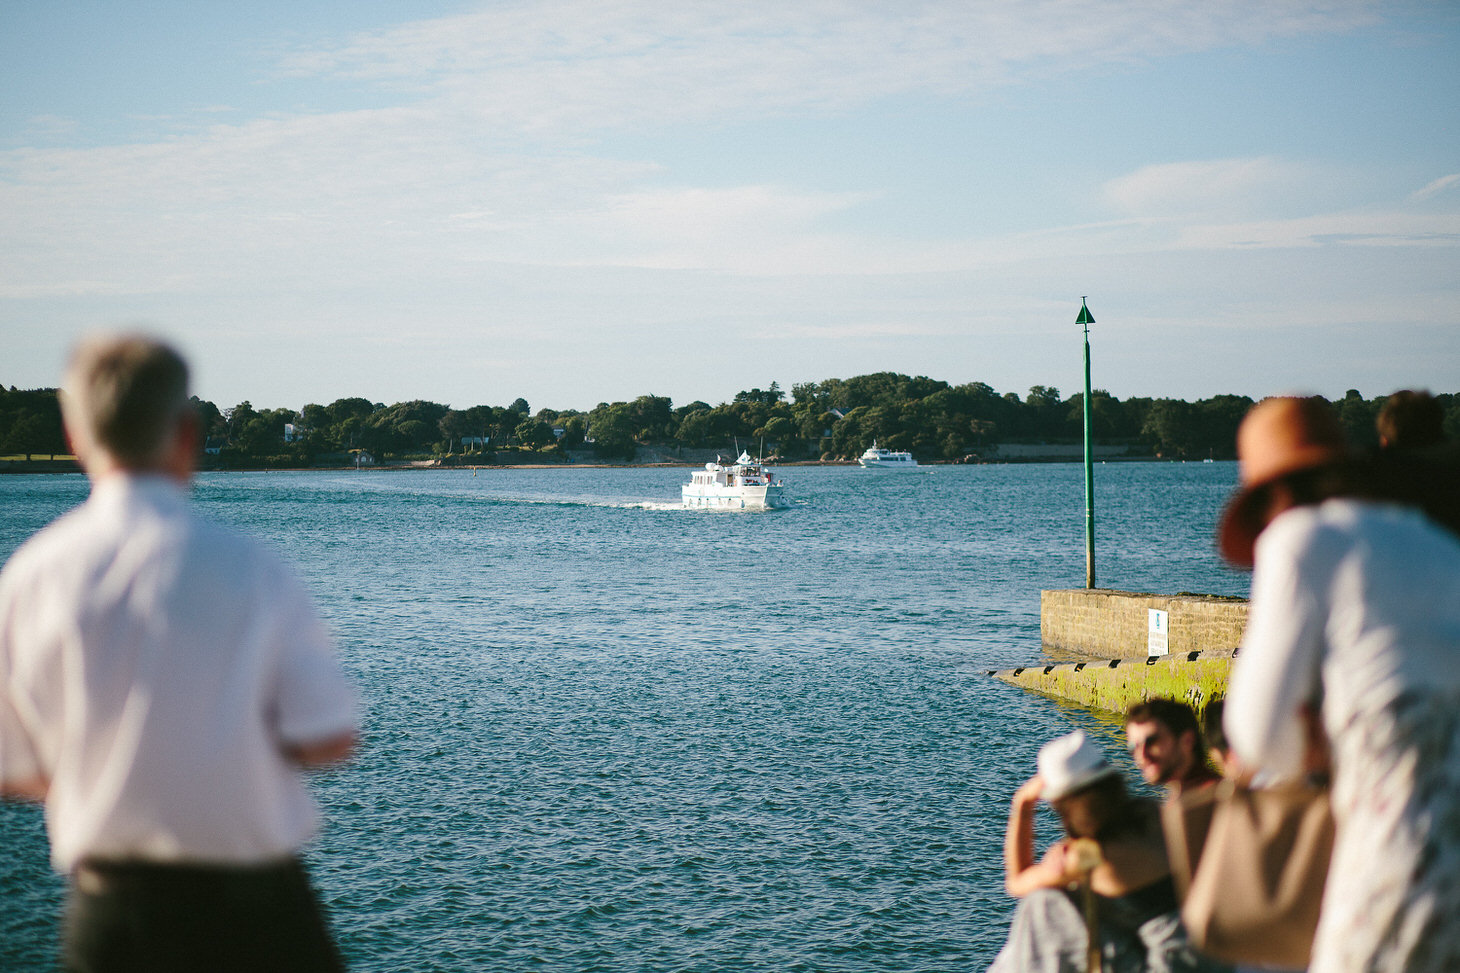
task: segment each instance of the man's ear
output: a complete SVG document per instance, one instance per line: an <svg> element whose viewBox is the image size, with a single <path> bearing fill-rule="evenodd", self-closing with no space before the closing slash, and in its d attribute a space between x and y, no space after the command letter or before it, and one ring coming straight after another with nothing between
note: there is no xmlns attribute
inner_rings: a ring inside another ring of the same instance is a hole
<svg viewBox="0 0 1460 973"><path fill-rule="evenodd" d="M91 458L87 438L84 434L73 431L69 423L63 422L63 435L69 451L76 458L79 465L86 471Z"/></svg>
<svg viewBox="0 0 1460 973"><path fill-rule="evenodd" d="M173 433L173 438L166 462L166 471L174 477L183 480L188 479L197 465L197 457L200 447L199 439L200 421L195 411L190 408L183 411L177 420Z"/></svg>

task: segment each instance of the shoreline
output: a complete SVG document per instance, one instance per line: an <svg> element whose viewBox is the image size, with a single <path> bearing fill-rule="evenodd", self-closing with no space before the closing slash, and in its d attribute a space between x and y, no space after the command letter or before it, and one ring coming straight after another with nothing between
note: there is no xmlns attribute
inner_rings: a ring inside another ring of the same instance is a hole
<svg viewBox="0 0 1460 973"><path fill-rule="evenodd" d="M644 468L666 468L697 469L703 464L686 459L678 461L624 462L596 462L443 464L436 461L409 461L378 463L366 466L342 465L282 466L254 465L230 466L199 465L197 473L256 472L435 472L469 470L625 469ZM58 458L43 460L0 460L0 475L47 474L79 474L84 472L75 460ZM1081 463L1081 459L1058 456L979 460L975 462L941 461L919 462L918 469L928 469L955 466L987 466L1042 465ZM775 468L818 467L841 467L860 468L856 460L790 460L767 462ZM1198 463L1207 461L1152 456L1102 457L1098 463Z"/></svg>

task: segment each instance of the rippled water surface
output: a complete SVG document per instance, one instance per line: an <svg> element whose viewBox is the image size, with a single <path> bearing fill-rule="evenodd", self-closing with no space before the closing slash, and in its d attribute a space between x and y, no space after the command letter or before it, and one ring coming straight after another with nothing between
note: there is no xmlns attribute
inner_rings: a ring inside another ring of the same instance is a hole
<svg viewBox="0 0 1460 973"><path fill-rule="evenodd" d="M1119 747L1110 724L989 680L986 670L1039 659L1039 589L1084 586L1083 474L1079 464L927 468L911 474L840 468L783 468L795 504L775 512L682 511L676 502L686 469L585 469L203 475L196 500L208 513L261 536L297 564L334 631L368 707L364 750L352 766L317 779L327 827L309 851L311 868L353 970L537 969L547 971L941 971L982 969L1000 946L1012 903L1001 893L1001 842L1009 794L1030 772L1038 743L1079 724ZM1211 527L1236 475L1232 464L1109 464L1097 467L1098 584L1128 590L1246 594L1247 577L1222 568L1211 551ZM10 805L0 811L0 970L51 969L61 885L49 872L39 811ZM80 476L0 476L0 556L87 492Z"/></svg>

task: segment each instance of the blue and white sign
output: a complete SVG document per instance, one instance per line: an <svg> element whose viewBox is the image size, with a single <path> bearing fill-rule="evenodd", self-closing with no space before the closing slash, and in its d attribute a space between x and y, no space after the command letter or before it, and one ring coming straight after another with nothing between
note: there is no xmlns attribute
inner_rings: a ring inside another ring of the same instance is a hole
<svg viewBox="0 0 1460 973"><path fill-rule="evenodd" d="M1167 655L1168 650L1169 613L1164 610L1148 609L1148 657Z"/></svg>

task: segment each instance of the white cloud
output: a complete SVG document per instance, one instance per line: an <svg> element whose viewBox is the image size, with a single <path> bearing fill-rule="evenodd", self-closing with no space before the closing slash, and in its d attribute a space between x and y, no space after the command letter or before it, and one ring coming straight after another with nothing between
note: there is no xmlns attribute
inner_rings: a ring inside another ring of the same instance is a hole
<svg viewBox="0 0 1460 973"><path fill-rule="evenodd" d="M1309 187L1330 180L1311 167L1271 157L1191 161L1150 165L1108 182L1102 191L1109 204L1121 212L1138 217L1236 216L1254 212L1263 212L1292 202L1295 197L1310 195Z"/></svg>
<svg viewBox="0 0 1460 973"><path fill-rule="evenodd" d="M309 115L286 114L215 126L156 142L81 149L23 149L0 153L0 295L125 294L194 290L253 280L376 280L489 262L707 268L737 273L891 272L953 268L999 257L1000 244L879 242L825 227L868 197L782 187L664 187L654 163L598 158L582 148L585 131L604 127L840 109L908 91L973 94L1020 76L1039 77L1096 64L1313 31L1345 30L1371 19L1372 4L1358 0L1320 0L1274 9L1267 3L1154 0L880 4L837 1L677 5L651 0L551 0L510 4L357 36L335 47L296 51L286 70L328 78L354 78L415 92L400 107Z"/></svg>
<svg viewBox="0 0 1460 973"><path fill-rule="evenodd" d="M142 293L203 288L245 279L289 280L314 272L332 278L397 276L417 261L450 260L554 261L569 215L594 210L604 195L654 170L649 165L566 155L523 155L460 139L416 110L392 110L253 121L158 143L71 150L25 149L0 154L0 253L0 293L10 296L79 293Z"/></svg>
<svg viewBox="0 0 1460 973"><path fill-rule="evenodd" d="M1460 247L1460 214L1417 214L1391 209L1368 211L1325 213L1295 219L1229 223L1193 224L1183 228L1175 245L1178 249L1249 249L1304 248L1324 246L1411 247Z"/></svg>
<svg viewBox="0 0 1460 973"><path fill-rule="evenodd" d="M78 131L78 124L74 118L48 114L33 116L26 120L25 133L26 137L42 141L58 140L72 136Z"/></svg>
<svg viewBox="0 0 1460 973"><path fill-rule="evenodd" d="M1065 289L1092 278L1162 298L1161 314L1222 267L1283 277L1260 297L1283 299L1296 260L1247 251L1286 248L1356 272L1373 252L1439 265L1460 231L1453 218L1395 207L1358 210L1331 186L1343 174L1274 156L1173 162L1141 168L1107 184L1099 207L1083 208L1078 225L1041 226L1044 215L1006 221L1014 232L980 232L976 217L943 240L890 225L885 214L901 201L837 181L793 185L794 176L703 177L655 156L657 142L619 139L612 158L596 137L674 129L711 146L719 131L773 117L830 114L913 93L977 100L995 87L1194 51L1257 44L1301 33L1344 31L1374 20L1374 2L1293 3L1168 0L877 3L857 2L670 4L655 0L545 0L404 26L293 54L286 70L359 90L389 87L391 108L312 114L282 112L139 144L0 152L0 298L49 298L69 313L123 307L207 322L222 374L240 387L223 398L270 398L238 377L237 350L318 334L351 336L314 353L331 362L344 353L393 382L411 374L410 348L431 359L424 386L392 393L352 374L340 394L477 396L437 391L443 347L455 355L491 334L492 362L511 381L568 370L569 349L601 340L597 354L628 356L617 370L596 359L573 373L575 386L617 371L631 396L651 367L678 376L685 364L657 365L638 351L656 339L677 349L703 336L702 319L744 328L762 359L798 340L807 376L834 375L832 337L863 341L895 356L929 336L960 335L970 357L983 354L973 334L1008 333L1015 358L1031 358L1028 320L1073 320ZM321 369L300 365L299 383L317 398ZM1454 189L1450 175L1413 194L1417 202ZM10 327L30 327L32 305L11 304ZM263 353L247 381L261 382L279 367ZM929 372L957 356L929 342ZM1179 270L1164 280L1150 269L1166 260ZM620 348L623 333L637 336L632 355ZM1030 381L1049 380L1041 358ZM884 223L861 217L880 208Z"/></svg>
<svg viewBox="0 0 1460 973"><path fill-rule="evenodd" d="M1433 181L1411 195L1411 201L1423 201L1440 194L1460 184L1460 173L1443 176Z"/></svg>
<svg viewBox="0 0 1460 973"><path fill-rule="evenodd" d="M1151 249L1194 250L1308 248L1324 246L1409 247L1460 247L1460 213L1421 211L1405 204L1431 198L1460 182L1460 174L1439 179L1405 199L1360 207L1345 204L1350 176L1323 168L1271 157L1241 159L1201 160L1147 166L1106 183L1102 190L1106 203L1126 215L1124 220L1088 227L1059 229L1056 234L1072 240L1077 234L1098 235L1104 247L1123 252Z"/></svg>
<svg viewBox="0 0 1460 973"><path fill-rule="evenodd" d="M1017 77L1046 78L1105 64L1264 41L1297 34L1348 30L1374 21L1374 0L1323 0L1278 4L1220 0L1197 4L1182 0L1011 0L954 4L933 0L895 4L835 0L790 4L775 0L717 4L669 4L656 0L533 0L358 35L335 47L298 51L281 63L285 73L346 78L431 94L490 124L540 134L791 110L836 110L903 93L977 94Z"/></svg>
<svg viewBox="0 0 1460 973"><path fill-rule="evenodd" d="M824 273L843 268L851 243L847 238L818 229L822 220L855 206L866 197L857 193L811 193L766 186L742 186L724 189L680 188L626 193L608 198L600 212L586 215L581 227L601 245L600 262L659 269L711 269L728 272L777 276L800 273Z"/></svg>

